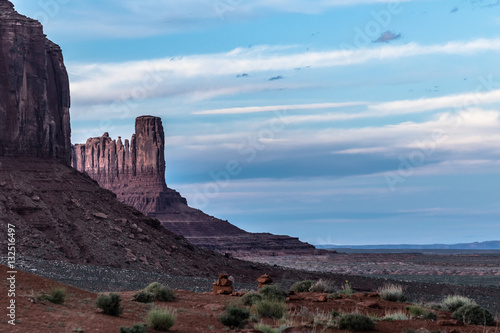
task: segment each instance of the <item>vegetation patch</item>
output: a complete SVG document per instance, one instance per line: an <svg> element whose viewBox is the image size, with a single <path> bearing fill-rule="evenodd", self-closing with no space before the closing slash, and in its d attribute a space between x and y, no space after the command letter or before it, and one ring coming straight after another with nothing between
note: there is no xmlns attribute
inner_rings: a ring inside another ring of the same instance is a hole
<svg viewBox="0 0 500 333"><path fill-rule="evenodd" d="M264 324L265 323L259 323L255 325L254 324L254 329L255 329L262 332L263 333L279 333L282 331L279 329L273 328L272 326Z"/></svg>
<svg viewBox="0 0 500 333"><path fill-rule="evenodd" d="M133 301L145 303L150 303L154 301L155 300L155 296L151 293L144 290L143 290L133 295Z"/></svg>
<svg viewBox="0 0 500 333"><path fill-rule="evenodd" d="M340 329L344 329L352 331L367 331L372 330L376 327L374 321L365 315L357 313L350 313L352 314L347 314L341 317L338 324Z"/></svg>
<svg viewBox="0 0 500 333"><path fill-rule="evenodd" d="M400 285L389 283L381 287L377 290L381 298L387 301L396 302L404 302L406 301L406 297L404 295L403 291L403 287Z"/></svg>
<svg viewBox="0 0 500 333"><path fill-rule="evenodd" d="M342 288L339 292L339 294L343 294L349 297L350 296L354 293L354 291L351 286L347 279L343 285L342 284Z"/></svg>
<svg viewBox="0 0 500 333"><path fill-rule="evenodd" d="M257 302L263 299L263 297L261 294L254 292L248 292L240 298L240 302L244 305L249 306L251 306Z"/></svg>
<svg viewBox="0 0 500 333"><path fill-rule="evenodd" d="M142 324L137 324L128 328L126 327L120 327L120 333L146 333L146 330L144 325Z"/></svg>
<svg viewBox="0 0 500 333"><path fill-rule="evenodd" d="M112 293L108 295L100 295L97 300L96 305L99 308L103 310L104 314L114 316L118 316L123 312L123 308L121 305L121 299L120 295Z"/></svg>
<svg viewBox="0 0 500 333"><path fill-rule="evenodd" d="M250 315L250 310L246 308L242 307L234 306L228 306L225 311L225 313L219 316L219 321L224 325L233 328L243 328L248 322Z"/></svg>
<svg viewBox="0 0 500 333"><path fill-rule="evenodd" d="M465 305L477 305L475 301L467 297L462 296L458 295L449 295L443 299L442 304L441 304L443 308L449 311L453 312Z"/></svg>
<svg viewBox="0 0 500 333"><path fill-rule="evenodd" d="M427 309L418 305L413 305L407 308L411 319L422 319L437 320L437 316L434 312Z"/></svg>
<svg viewBox="0 0 500 333"><path fill-rule="evenodd" d="M52 289L51 289L50 293L42 296L39 298L44 299L50 301L51 303L58 304L63 304L65 301L66 297L66 293L65 289L61 288L54 288Z"/></svg>
<svg viewBox="0 0 500 333"><path fill-rule="evenodd" d="M303 281L299 281L294 283L290 288L290 290L297 293L302 292L308 292L314 283L313 281L309 280L305 280Z"/></svg>
<svg viewBox="0 0 500 333"><path fill-rule="evenodd" d="M488 310L484 309L478 305L474 304L467 304L462 306L452 313L452 318L457 320L461 320L463 322L468 325L474 325L493 326L495 325L495 321L492 315Z"/></svg>
<svg viewBox="0 0 500 333"><path fill-rule="evenodd" d="M147 320L148 326L158 331L168 331L175 323L177 319L176 310L169 308L165 308L155 307L148 312L147 316Z"/></svg>
<svg viewBox="0 0 500 333"><path fill-rule="evenodd" d="M384 316L383 319L385 321L405 320L407 320L409 319L406 313L399 311L397 312L389 313Z"/></svg>
<svg viewBox="0 0 500 333"><path fill-rule="evenodd" d="M278 319L282 318L286 312L286 303L273 300L263 299L263 300L256 302L252 308L259 317L264 317Z"/></svg>
<svg viewBox="0 0 500 333"><path fill-rule="evenodd" d="M158 282L153 282L145 288L145 292L149 292L149 293L153 294L155 300L158 301L162 301L169 302L174 301L175 297L173 291L169 288Z"/></svg>
<svg viewBox="0 0 500 333"><path fill-rule="evenodd" d="M288 296L288 293L284 290L277 284L273 285L266 285L262 287L259 291L259 293L263 298L264 300L280 302L284 302Z"/></svg>
<svg viewBox="0 0 500 333"><path fill-rule="evenodd" d="M320 292L331 293L335 292L335 288L330 282L326 280L320 279L310 287L310 291L313 292Z"/></svg>

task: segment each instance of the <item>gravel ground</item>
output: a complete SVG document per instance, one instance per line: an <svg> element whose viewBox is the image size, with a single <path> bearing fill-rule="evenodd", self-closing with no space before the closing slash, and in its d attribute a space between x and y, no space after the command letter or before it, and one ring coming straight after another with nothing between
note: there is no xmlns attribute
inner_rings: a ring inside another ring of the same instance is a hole
<svg viewBox="0 0 500 333"><path fill-rule="evenodd" d="M152 282L157 281L173 289L179 289L197 292L208 292L212 290L212 284L218 277L197 277L175 276L144 271L128 270L99 266L73 264L61 261L51 261L26 257L18 257L16 263L16 268L28 272L70 285L86 290L97 292L128 291L140 290ZM458 294L472 298L492 312L495 316L500 317L500 288L496 287L462 286L450 284L422 282L414 282L399 280L393 276L389 278L331 274L332 281L336 280L343 281L347 278L355 289L363 291L374 290L379 286L389 282L401 284L405 290L405 294L411 302L427 303L432 302L438 302L446 295ZM235 290L257 290L257 283L239 283L235 281ZM289 288L294 281L286 279L278 282L285 288ZM0 264L6 264L6 258L0 258ZM362 289L356 288L356 286L362 287Z"/></svg>
<svg viewBox="0 0 500 333"><path fill-rule="evenodd" d="M217 277L210 278L177 276L173 276L166 274L160 274L152 272L129 270L98 266L73 264L62 261L51 261L40 259L25 257L21 257L16 259L16 268L28 272L53 280L77 287L86 290L96 292L126 291L139 290L145 287L153 281L158 281L173 289L179 289L197 292L206 292L212 290L212 283L216 281ZM239 283L235 280L235 290L255 290L258 284ZM0 263L5 265L7 262L6 258L1 257Z"/></svg>

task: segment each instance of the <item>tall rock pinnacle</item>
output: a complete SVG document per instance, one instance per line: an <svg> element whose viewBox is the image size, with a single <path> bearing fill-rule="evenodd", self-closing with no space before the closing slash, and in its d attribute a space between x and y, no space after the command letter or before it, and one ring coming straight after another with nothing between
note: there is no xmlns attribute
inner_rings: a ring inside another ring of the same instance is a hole
<svg viewBox="0 0 500 333"><path fill-rule="evenodd" d="M119 200L160 221L165 228L184 237L195 245L217 251L236 253L240 256L258 251L265 253L311 253L316 250L312 245L304 243L293 237L267 234L248 233L226 221L215 218L188 206L186 200L176 191L167 187L165 180L165 162L164 153L165 143L163 126L160 118L149 116L143 116L136 119L134 136L123 143L120 137L113 141L106 132L101 137L89 138L85 144L73 145L73 168L86 173L103 187L114 192Z"/></svg>
<svg viewBox="0 0 500 333"><path fill-rule="evenodd" d="M32 157L55 158L64 164L69 165L71 160L70 121L69 109L70 105L69 84L68 76L63 61L61 49L44 35L42 25L37 21L26 17L16 12L12 3L6 0L0 0L0 156L27 156Z"/></svg>
<svg viewBox="0 0 500 333"><path fill-rule="evenodd" d="M165 142L162 122L160 118L151 116L144 116L136 118L135 132L130 141L126 139L124 145L120 137L116 140L112 140L106 132L101 137L89 138L85 144L77 144L73 146L73 168L86 173L103 187L116 193L119 200L134 207L144 213L149 214L160 211L168 210L179 204L185 206L187 205L186 201L180 194L166 186L165 179L165 161L164 154Z"/></svg>

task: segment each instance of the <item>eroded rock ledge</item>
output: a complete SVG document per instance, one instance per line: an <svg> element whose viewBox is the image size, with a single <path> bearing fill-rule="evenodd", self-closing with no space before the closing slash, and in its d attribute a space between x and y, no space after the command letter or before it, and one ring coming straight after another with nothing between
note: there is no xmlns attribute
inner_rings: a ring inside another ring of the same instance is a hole
<svg viewBox="0 0 500 333"><path fill-rule="evenodd" d="M308 253L316 251L312 245L302 242L298 238L264 233L249 233L233 225L227 221L221 220L188 206L186 200L176 191L167 187L165 182L164 133L162 122L159 117L143 116L136 119L135 132L131 139L123 142L119 136L117 140L112 140L106 132L102 137L89 138L85 144L73 145L73 168L86 173L103 187L114 192L119 200L134 207L145 214L156 218L168 229L187 238L194 245L225 253L230 252L240 256L262 252L263 254Z"/></svg>

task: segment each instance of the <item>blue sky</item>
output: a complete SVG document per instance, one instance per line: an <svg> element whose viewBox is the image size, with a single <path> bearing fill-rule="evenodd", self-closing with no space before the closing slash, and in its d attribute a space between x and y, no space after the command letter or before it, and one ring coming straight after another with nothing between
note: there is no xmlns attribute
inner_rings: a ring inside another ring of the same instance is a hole
<svg viewBox="0 0 500 333"><path fill-rule="evenodd" d="M129 138L134 130L134 118L149 113L163 118L166 136L167 184L185 196L190 204L249 231L293 235L314 244L343 244L455 243L498 239L500 234L500 104L500 0L399 1L371 0L256 0L252 1L232 0L100 0L12 0L19 12L43 22L47 36L62 47L71 82L72 104L72 141L77 144L106 131L113 137Z"/></svg>

